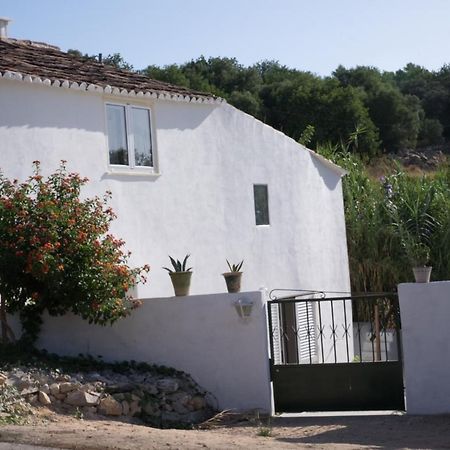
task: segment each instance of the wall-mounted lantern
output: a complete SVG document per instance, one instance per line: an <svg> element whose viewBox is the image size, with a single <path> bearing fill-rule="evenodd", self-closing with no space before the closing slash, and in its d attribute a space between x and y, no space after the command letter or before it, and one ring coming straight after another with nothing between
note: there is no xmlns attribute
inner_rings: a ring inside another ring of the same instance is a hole
<svg viewBox="0 0 450 450"><path fill-rule="evenodd" d="M246 299L241 298L237 300L234 304L234 305L239 316L240 317L245 319L250 317L252 312L253 305L254 305L253 301Z"/></svg>

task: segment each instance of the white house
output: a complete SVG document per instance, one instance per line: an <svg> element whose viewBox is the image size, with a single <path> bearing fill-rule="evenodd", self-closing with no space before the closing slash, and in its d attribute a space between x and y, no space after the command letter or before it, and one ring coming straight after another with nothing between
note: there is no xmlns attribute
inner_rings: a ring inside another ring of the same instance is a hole
<svg viewBox="0 0 450 450"><path fill-rule="evenodd" d="M170 365L189 372L218 398L222 408L270 407L267 349L267 330L263 295L252 291L281 288L347 293L350 288L341 179L344 173L342 169L288 137L212 95L149 79L139 74L116 69L95 60L75 57L47 44L11 39L6 36L7 21L0 19L0 170L9 178L26 179L31 173L33 160L40 160L44 175L55 171L62 160L66 160L68 169L91 179L82 194L89 197L111 191L113 196L111 204L118 216L112 227L113 233L124 240L132 254L131 265L151 264L149 283L137 287L136 297L150 300L134 315L111 329L98 330L71 318L56 318L43 329L41 345L56 352L103 354L108 359L128 358ZM242 324L233 310L234 297L215 295L227 291L221 273L227 271L226 259L235 263L244 260L242 289L257 305L253 322ZM173 296L170 279L162 267L169 265L168 254L180 259L189 252L193 269L191 298L168 301L160 298ZM311 310L298 308L296 312L300 321ZM208 298L207 311L200 308Z"/></svg>
<svg viewBox="0 0 450 450"><path fill-rule="evenodd" d="M112 191L112 206L119 217L113 225L113 233L126 241L134 265L151 264L149 283L138 287L137 297L173 296L170 280L162 266L169 265L168 254L180 259L189 252L193 273L191 292L197 294L225 292L225 284L221 274L226 271L226 258L235 263L244 259L243 290L289 288L349 292L349 278L341 180L343 170L279 132L212 95L149 79L141 75L116 69L96 61L75 57L45 44L6 38L3 21L3 36L0 40L0 168L7 177L23 179L30 175L33 160L41 160L44 174L54 171L62 160L67 160L67 168L91 179L83 194L90 197Z"/></svg>

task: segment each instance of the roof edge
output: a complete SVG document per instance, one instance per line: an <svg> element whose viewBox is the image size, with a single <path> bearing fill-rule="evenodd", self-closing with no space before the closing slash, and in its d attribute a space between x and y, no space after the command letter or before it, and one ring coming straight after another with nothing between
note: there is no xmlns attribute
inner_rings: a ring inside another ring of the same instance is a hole
<svg viewBox="0 0 450 450"><path fill-rule="evenodd" d="M308 148L303 146L310 154L321 162L330 169L336 173L341 177L348 175L349 171L346 170L318 153Z"/></svg>
<svg viewBox="0 0 450 450"><path fill-rule="evenodd" d="M219 104L226 103L226 100L220 97L193 95L186 95L159 90L149 90L135 91L108 85L103 87L97 84L91 84L84 82L78 82L65 79L64 80L44 78L34 75L11 71L0 72L0 78L47 86L47 87L60 88L92 92L120 97L147 99L158 99L178 102L193 103Z"/></svg>
<svg viewBox="0 0 450 450"><path fill-rule="evenodd" d="M280 134L285 138L293 142L302 149L308 152L311 156L315 158L324 165L337 174L342 177L348 174L349 172L318 153L297 142L291 137L279 130L249 114L241 110L230 104L225 102L227 107L234 109L254 120L260 123L265 127L269 128L276 133Z"/></svg>

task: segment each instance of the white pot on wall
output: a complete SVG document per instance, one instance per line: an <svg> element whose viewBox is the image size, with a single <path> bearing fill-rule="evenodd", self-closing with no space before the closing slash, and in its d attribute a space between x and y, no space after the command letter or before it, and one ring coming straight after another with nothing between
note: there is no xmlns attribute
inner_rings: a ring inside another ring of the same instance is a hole
<svg viewBox="0 0 450 450"><path fill-rule="evenodd" d="M414 275L416 283L427 283L430 281L430 277L432 269L432 267L430 266L424 266L422 267L414 267L413 270Z"/></svg>

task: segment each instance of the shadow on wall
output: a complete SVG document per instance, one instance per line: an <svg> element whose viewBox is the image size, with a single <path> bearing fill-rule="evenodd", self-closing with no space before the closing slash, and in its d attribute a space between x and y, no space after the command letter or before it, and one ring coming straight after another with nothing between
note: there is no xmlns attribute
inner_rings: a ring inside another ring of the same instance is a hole
<svg viewBox="0 0 450 450"><path fill-rule="evenodd" d="M103 132L104 111L97 96L88 93L74 92L52 88L37 88L33 86L28 86L24 83L13 85L6 82L1 88L1 102L0 121L1 127L13 128L22 127L29 129L56 129L78 129L90 132Z"/></svg>
<svg viewBox="0 0 450 450"><path fill-rule="evenodd" d="M0 123L2 127L50 128L65 129L79 129L92 132L104 132L105 111L104 105L107 101L133 103L133 99L127 98L102 98L95 94L64 89L29 86L24 83L5 82L1 84L0 98L2 107L0 111ZM138 104L150 107L153 111L153 120L156 129L196 129L220 105L214 104L202 104L167 101L146 102L135 102Z"/></svg>
<svg viewBox="0 0 450 450"><path fill-rule="evenodd" d="M316 157L311 153L308 154L312 162L318 173L323 180L328 189L331 191L335 190L341 178L339 174L334 172L331 168L328 167Z"/></svg>
<svg viewBox="0 0 450 450"><path fill-rule="evenodd" d="M156 129L173 130L178 130L195 129L199 127L215 109L220 107L220 105L212 104L199 104L176 102L161 102L156 105L154 120Z"/></svg>
<svg viewBox="0 0 450 450"><path fill-rule="evenodd" d="M139 175L127 173L122 173L118 172L116 173L110 172L106 172L101 175L100 180L114 180L121 183L132 183L130 184L156 182L161 178L159 176L151 173L147 174L139 174Z"/></svg>

